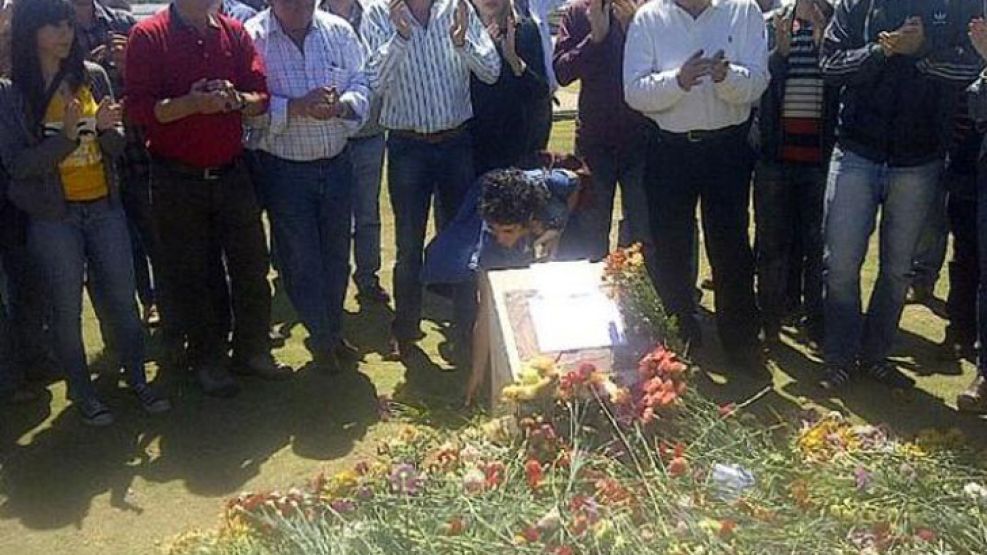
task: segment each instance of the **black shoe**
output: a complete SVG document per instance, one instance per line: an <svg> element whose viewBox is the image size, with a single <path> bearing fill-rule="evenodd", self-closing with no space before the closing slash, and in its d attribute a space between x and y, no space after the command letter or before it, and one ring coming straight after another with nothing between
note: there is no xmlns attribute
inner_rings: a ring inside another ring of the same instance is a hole
<svg viewBox="0 0 987 555"><path fill-rule="evenodd" d="M231 398L236 396L240 391L240 386L223 364L203 364L195 368L195 375L204 393L210 396L222 398Z"/></svg>
<svg viewBox="0 0 987 555"><path fill-rule="evenodd" d="M358 362L362 361L363 357L358 348L345 339L341 339L335 348L334 353L337 358L344 361L354 362Z"/></svg>
<svg viewBox="0 0 987 555"><path fill-rule="evenodd" d="M884 361L864 366L866 374L871 378L880 383L893 389L910 389L914 387L916 383L914 379L906 375L895 365L888 361Z"/></svg>
<svg viewBox="0 0 987 555"><path fill-rule="evenodd" d="M823 389L829 391L835 391L843 389L851 381L853 374L850 369L842 366L834 365L830 365L825 368L824 375L819 382L819 386Z"/></svg>
<svg viewBox="0 0 987 555"><path fill-rule="evenodd" d="M133 391L142 407L147 413L152 415L161 414L167 412L171 409L171 403L167 398L159 396L152 387L146 384L142 384L133 387Z"/></svg>
<svg viewBox="0 0 987 555"><path fill-rule="evenodd" d="M82 401L78 403L78 409L81 417L84 424L95 427L104 427L114 424L114 418L108 407L101 400L94 398L90 398Z"/></svg>
<svg viewBox="0 0 987 555"><path fill-rule="evenodd" d="M980 414L987 413L987 381L982 375L978 375L966 390L958 395L957 400L957 409L961 412Z"/></svg>
<svg viewBox="0 0 987 555"><path fill-rule="evenodd" d="M321 373L331 376L336 376L342 374L343 370L343 365L335 351L323 352L313 353L313 365Z"/></svg>
<svg viewBox="0 0 987 555"><path fill-rule="evenodd" d="M280 363L268 352L264 352L248 358L241 358L235 357L233 361L233 372L239 375L259 377L266 380L279 381L290 379L293 375L293 369L289 366Z"/></svg>
<svg viewBox="0 0 987 555"><path fill-rule="evenodd" d="M751 347L727 352L727 360L729 365L729 370L743 373L753 378L771 380L772 377L766 366L762 348L760 344Z"/></svg>

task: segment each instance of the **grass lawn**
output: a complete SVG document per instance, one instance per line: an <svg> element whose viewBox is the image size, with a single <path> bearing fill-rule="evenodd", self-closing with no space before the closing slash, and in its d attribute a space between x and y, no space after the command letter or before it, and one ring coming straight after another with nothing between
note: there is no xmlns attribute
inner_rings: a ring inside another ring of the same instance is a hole
<svg viewBox="0 0 987 555"><path fill-rule="evenodd" d="M106 430L87 429L66 406L63 384L50 386L51 402L0 410L0 553L136 554L156 552L168 538L191 527L213 528L224 499L241 491L281 487L306 480L322 469L332 472L374 453L375 441L391 433L397 424L379 420L376 399L381 394L421 406L420 417L438 426L457 426L464 418L454 410L464 376L449 370L440 355L443 327L435 321L448 310L438 301L428 303L424 356L405 365L383 362L379 354L385 345L390 313L384 309L362 313L351 299L348 303L347 336L367 354L358 374L331 380L302 368L309 358L302 346L303 329L296 326L291 340L277 354L300 370L295 380L284 383L245 382L244 392L235 400L206 399L192 384L174 383L172 394L177 408L165 417L151 418L140 413L127 393L110 380L100 386L116 410L118 423ZM792 340L772 364L776 386L752 406L765 420L788 415L809 405L841 410L873 423L886 422L905 434L927 427L963 429L980 447L987 447L982 420L955 413L953 399L973 375L973 366L939 362L932 347L942 338L944 322L925 307L908 307L899 344L902 365L919 379L920 389L909 395L894 395L869 384L860 384L840 400L822 397L813 380L819 363ZM721 371L719 354L713 351L704 357L708 378L697 378L699 388L712 399L741 402L758 392L759 386ZM389 283L394 251L392 220L384 209L384 281ZM567 151L572 143L572 123L557 124L552 148ZM86 342L93 354L101 348L93 315L85 315ZM283 323L294 317L280 292L275 302L275 321ZM867 294L875 276L876 245L864 270ZM711 294L705 295L704 304L711 308Z"/></svg>

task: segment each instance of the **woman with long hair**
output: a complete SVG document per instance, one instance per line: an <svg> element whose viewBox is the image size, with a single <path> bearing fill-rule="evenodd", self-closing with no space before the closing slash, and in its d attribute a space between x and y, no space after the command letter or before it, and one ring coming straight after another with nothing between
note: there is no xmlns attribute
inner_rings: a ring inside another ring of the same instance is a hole
<svg viewBox="0 0 987 555"><path fill-rule="evenodd" d="M70 394L86 424L101 426L113 423L111 411L98 397L91 382L81 334L82 290L88 278L95 301L101 308L104 329L111 333L129 384L143 408L151 414L169 410L170 403L156 394L147 383L144 368L144 339L135 301L135 284L127 223L120 204L118 182L113 161L126 147L121 122L122 107L114 101L108 77L101 67L85 62L85 54L76 36L74 7L69 0L33 0L16 2L12 20L11 80L0 81L0 158L10 177L9 198L29 215L28 244L45 276L53 311L51 323L56 354L67 376Z"/></svg>

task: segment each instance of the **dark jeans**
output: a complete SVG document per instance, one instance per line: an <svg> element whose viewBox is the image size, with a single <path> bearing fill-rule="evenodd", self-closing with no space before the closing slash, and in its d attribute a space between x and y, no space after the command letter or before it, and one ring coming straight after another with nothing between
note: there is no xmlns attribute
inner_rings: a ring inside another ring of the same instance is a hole
<svg viewBox="0 0 987 555"><path fill-rule="evenodd" d="M169 165L153 162L151 173L153 217L159 234L161 269L168 295L172 299L177 327L187 336L189 360L192 365L216 362L226 356L229 306L218 301L216 273L224 261L229 280L233 318L233 349L235 357L246 358L269 351L271 292L267 277L269 260L259 205L254 187L242 161L217 179L208 180L176 170Z"/></svg>
<svg viewBox="0 0 987 555"><path fill-rule="evenodd" d="M380 194L385 152L385 138L382 133L371 137L351 139L349 148L351 161L353 168L353 257L355 264L354 281L360 291L372 291L379 286L379 273L381 266L381 235Z"/></svg>
<svg viewBox="0 0 987 555"><path fill-rule="evenodd" d="M754 259L748 235L750 184L754 158L746 139L746 126L739 127L696 143L663 135L661 141L655 145L645 181L653 236L660 239L661 247L656 251L657 289L668 311L678 319L680 331L686 340L697 338L699 334L691 265L694 249L696 204L700 202L703 228L715 286L716 321L723 346L730 353L745 354L756 345L759 323L753 288Z"/></svg>
<svg viewBox="0 0 987 555"><path fill-rule="evenodd" d="M982 163L978 166L977 187L977 247L979 276L987 276L987 166ZM978 280L977 294L977 337L979 342L978 369L981 375L987 375L987 279Z"/></svg>
<svg viewBox="0 0 987 555"><path fill-rule="evenodd" d="M589 192L589 204L582 210L567 234L566 243L573 239L578 245L565 244L561 247L567 258L575 257L600 260L610 252L610 235L615 194L619 183L622 200L622 217L619 225L618 240L622 247L638 242L643 245L646 257L652 259L654 248L649 221L648 200L645 193L645 172L648 144L644 139L637 141L628 141L628 145L622 148L581 141L577 143L577 153L586 163L592 174L592 183Z"/></svg>
<svg viewBox="0 0 987 555"><path fill-rule="evenodd" d="M121 199L128 221L130 231L138 296L142 305L146 308L157 303L155 285L157 277L154 273L154 262L157 257L157 241L151 216L150 193L150 177L145 165L135 165L135 167L121 174L126 177L121 190Z"/></svg>
<svg viewBox="0 0 987 555"><path fill-rule="evenodd" d="M32 220L29 229L29 245L43 273L52 305L52 328L56 355L68 378L71 396L75 399L89 399L95 396L88 370L82 335L82 292L86 275L91 276L93 301L101 307L102 328L112 335L112 341L131 387L145 383L144 362L144 336L136 308L134 276L126 218L122 209L112 205L107 199L89 203L70 203L65 216L59 220Z"/></svg>
<svg viewBox="0 0 987 555"><path fill-rule="evenodd" d="M265 201L278 250L281 275L290 299L310 335L309 348L329 353L342 340L342 316L349 274L350 223L353 191L353 173L349 152L345 151L333 159L308 162L293 162L264 153L260 154L260 172Z"/></svg>
<svg viewBox="0 0 987 555"><path fill-rule="evenodd" d="M791 299L799 300L811 324L820 324L822 320L822 260L823 252L822 221L826 176L825 167L783 163L761 162L756 165L754 192L756 228L758 299L766 328L778 329L790 308ZM796 280L792 278L792 267L798 268L800 274ZM797 290L790 290L793 284Z"/></svg>
<svg viewBox="0 0 987 555"><path fill-rule="evenodd" d="M448 222L453 220L474 178L470 134L463 132L438 144L391 134L388 140L388 186L395 219L395 231L397 252L394 273L395 318L392 331L397 340L410 341L419 339L422 308L422 286L419 279L423 261L423 251L429 211L434 191L438 196L438 204L443 221Z"/></svg>
<svg viewBox="0 0 987 555"><path fill-rule="evenodd" d="M953 253L949 265L949 290L947 298L947 310L949 322L946 331L947 339L969 346L975 344L977 333L977 292L980 279L980 269L978 261L978 210L975 186L965 193L957 191L966 187L950 187L947 203L949 227L953 237ZM975 182L977 178L973 175L955 175L947 172L947 184L958 185L959 181Z"/></svg>
<svg viewBox="0 0 987 555"><path fill-rule="evenodd" d="M13 245L0 250L0 263L6 278L6 294L0 307L0 393L15 389L24 381L31 366L44 360L47 349L46 345L45 318L48 308L43 276L36 261L25 245Z"/></svg>

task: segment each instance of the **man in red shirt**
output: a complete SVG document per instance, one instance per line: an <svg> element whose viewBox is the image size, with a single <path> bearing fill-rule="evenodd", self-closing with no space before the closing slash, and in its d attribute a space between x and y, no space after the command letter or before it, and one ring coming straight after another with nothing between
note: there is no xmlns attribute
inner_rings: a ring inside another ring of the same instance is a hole
<svg viewBox="0 0 987 555"><path fill-rule="evenodd" d="M126 103L131 119L146 128L147 144L152 160L152 211L159 235L164 282L175 305L175 316L188 339L188 361L207 394L232 397L239 389L229 371L272 379L290 377L291 370L276 363L271 355L268 334L272 293L267 278L268 256L258 203L242 159L242 117L262 114L266 110L268 97L263 66L250 38L240 23L212 12L213 0L175 0L170 7L134 27L127 54ZM210 301L209 270L216 262L214 245L220 245L230 279L234 320L233 365L229 365L223 309Z"/></svg>

